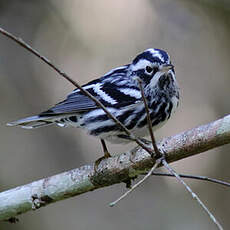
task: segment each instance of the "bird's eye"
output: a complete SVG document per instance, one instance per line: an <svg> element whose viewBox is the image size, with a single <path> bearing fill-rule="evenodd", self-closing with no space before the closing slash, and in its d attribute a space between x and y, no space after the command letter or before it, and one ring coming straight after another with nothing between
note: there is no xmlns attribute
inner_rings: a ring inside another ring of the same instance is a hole
<svg viewBox="0 0 230 230"><path fill-rule="evenodd" d="M146 66L146 70L149 74L150 73L153 71L153 68L149 66Z"/></svg>
<svg viewBox="0 0 230 230"><path fill-rule="evenodd" d="M146 72L149 73L154 73L154 74L158 71L158 67L154 66L156 67L146 66Z"/></svg>

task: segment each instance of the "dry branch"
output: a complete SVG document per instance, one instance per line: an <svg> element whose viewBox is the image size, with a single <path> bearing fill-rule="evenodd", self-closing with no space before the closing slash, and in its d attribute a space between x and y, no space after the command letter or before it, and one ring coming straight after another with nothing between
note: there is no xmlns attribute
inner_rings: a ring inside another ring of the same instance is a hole
<svg viewBox="0 0 230 230"><path fill-rule="evenodd" d="M0 193L0 220L6 220L31 210L40 208L56 201L75 196L89 191L121 182L147 171L153 166L154 162L151 157L146 151L139 147L136 147L130 151L122 154L102 161L98 167L97 173L95 173L93 164L80 167L76 169L43 179ZM173 162L208 150L222 145L230 143L230 115L223 118L205 125L184 132L171 137L165 138L157 144L165 150L167 162ZM149 143L149 147L151 147L151 143Z"/></svg>

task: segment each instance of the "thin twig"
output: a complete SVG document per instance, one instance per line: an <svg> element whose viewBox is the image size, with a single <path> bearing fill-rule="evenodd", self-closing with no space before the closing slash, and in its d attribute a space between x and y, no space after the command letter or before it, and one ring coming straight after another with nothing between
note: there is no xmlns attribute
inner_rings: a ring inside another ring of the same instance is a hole
<svg viewBox="0 0 230 230"><path fill-rule="evenodd" d="M230 183L220 180L204 176L199 176L184 174L177 174L182 178L194 179L197 180L206 181L222 185L228 187L230 187ZM169 173L159 172L153 172L152 175L157 176L162 176L175 177L175 175ZM146 173L141 174L144 175L146 175Z"/></svg>
<svg viewBox="0 0 230 230"><path fill-rule="evenodd" d="M156 143L155 138L153 133L152 128L151 120L148 106L144 93L144 91L142 85L142 81L141 79L137 77L136 79L138 82L142 97L143 102L144 102L147 119L148 126L150 135L151 137L153 148L155 152L158 156L162 155L159 151L157 146ZM162 158L158 158L160 159L157 159L154 165L144 178L137 183L129 190L121 196L115 201L111 203L110 202L110 207L112 207L116 204L121 200L124 198L136 188L148 178L153 172L161 162ZM153 156L153 154L150 155Z"/></svg>
<svg viewBox="0 0 230 230"><path fill-rule="evenodd" d="M95 104L105 112L108 116L110 118L118 125L119 125L124 132L134 141L140 146L144 149L150 154L152 155L153 153L151 149L147 146L140 140L133 135L117 118L110 113L104 105L91 94L64 72L54 65L50 60L43 56L37 51L25 42L20 38L17 37L5 30L0 27L0 33L1 33L14 41L24 48L32 53L47 64L63 77L70 82L80 90L84 95L88 96L91 100L95 102Z"/></svg>
<svg viewBox="0 0 230 230"><path fill-rule="evenodd" d="M181 178L176 172L176 171L172 169L166 161L164 158L162 161L162 163L167 170L176 177L179 182L183 185L184 185L187 191L191 194L194 199L196 199L199 204L205 211L209 216L212 221L217 225L218 229L223 230L223 228L219 222L218 222L214 216L205 205L199 198L191 189Z"/></svg>
<svg viewBox="0 0 230 230"><path fill-rule="evenodd" d="M142 85L142 80L140 78L136 78L137 82L138 80L140 90L141 92L143 102L144 102L146 114L147 118L148 126L149 131L152 142L152 145L156 155L158 155L159 158L161 155L161 153L160 153L156 144L156 142L153 132L152 128L152 124L149 110L147 102L145 97L144 92Z"/></svg>
<svg viewBox="0 0 230 230"><path fill-rule="evenodd" d="M159 151L157 146L156 143L152 128L151 120L148 106L144 93L144 91L142 85L142 81L140 78L136 78L136 79L138 82L142 97L143 102L144 102L147 119L148 126L150 135L151 137L153 148L155 152L158 156L162 155ZM121 196L115 201L111 203L110 204L111 208L112 207L116 204L121 200L124 198L136 188L148 178L158 166L161 162L163 158L158 158L160 159L157 159L154 165L144 178L137 183L129 190Z"/></svg>
<svg viewBox="0 0 230 230"><path fill-rule="evenodd" d="M146 175L137 183L132 187L125 193L116 200L115 201L110 203L110 205L109 203L110 207L113 207L115 205L124 198L136 188L141 184L149 177L151 176L153 171L158 167L161 162L162 159L160 158L158 159L157 159L154 165L147 174L148 175Z"/></svg>
<svg viewBox="0 0 230 230"><path fill-rule="evenodd" d="M152 143L155 151L155 153L160 154L162 155L160 159L159 165L161 162L167 170L176 177L179 182L182 183L192 196L195 200L196 199L199 204L207 213L212 221L216 224L219 229L222 230L223 228L214 216L199 198L191 189L181 178L169 165L166 161L165 158L165 153L160 153L160 152L156 144L152 128L152 124L151 122L149 110L144 93L140 79L136 79L138 80L142 95L142 98L144 102L145 106L145 110L146 110L148 126L150 135L151 135ZM146 177L149 176L149 172L146 176ZM152 172L151 173L152 175L153 170L151 169ZM155 150L156 147L157 150Z"/></svg>

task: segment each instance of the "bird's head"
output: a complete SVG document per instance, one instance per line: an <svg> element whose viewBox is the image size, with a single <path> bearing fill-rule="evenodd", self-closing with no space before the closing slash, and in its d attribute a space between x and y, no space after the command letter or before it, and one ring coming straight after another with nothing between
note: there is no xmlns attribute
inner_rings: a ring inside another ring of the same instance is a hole
<svg viewBox="0 0 230 230"><path fill-rule="evenodd" d="M166 80L170 78L175 81L175 76L174 67L171 63L169 55L164 51L163 50L150 48L139 54L133 61L129 66L129 70L132 77L139 77L145 85L149 85L151 88L156 86L157 85L164 83L164 80Z"/></svg>

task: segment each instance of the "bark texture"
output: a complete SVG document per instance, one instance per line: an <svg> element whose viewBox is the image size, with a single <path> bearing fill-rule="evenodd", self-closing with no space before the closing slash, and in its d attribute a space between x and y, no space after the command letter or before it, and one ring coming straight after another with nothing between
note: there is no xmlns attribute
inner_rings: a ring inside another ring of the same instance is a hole
<svg viewBox="0 0 230 230"><path fill-rule="evenodd" d="M94 169L94 164L83 166L79 168L46 178L21 186L0 193L0 220L9 220L16 216L31 210L34 210L54 202L68 198L100 188L125 181L149 170L155 162L146 151L139 147L136 147L128 152L103 160L98 167L97 173ZM230 115L228 115L223 118L210 123L181 133L170 137L165 138L158 143L158 147L166 152L166 160L169 162L173 162L208 150L222 145L230 143ZM151 148L151 144L149 142L149 148Z"/></svg>

